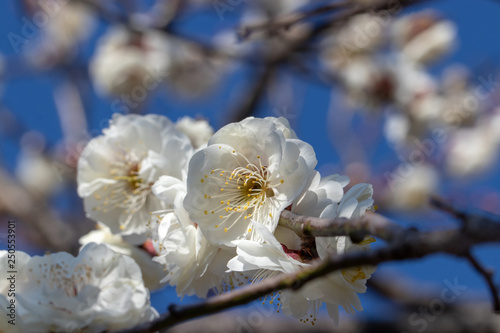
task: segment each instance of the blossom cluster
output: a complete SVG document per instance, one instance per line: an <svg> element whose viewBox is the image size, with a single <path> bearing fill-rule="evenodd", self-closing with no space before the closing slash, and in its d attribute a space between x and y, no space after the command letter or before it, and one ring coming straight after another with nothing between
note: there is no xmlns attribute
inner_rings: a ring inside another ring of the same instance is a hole
<svg viewBox="0 0 500 333"><path fill-rule="evenodd" d="M359 243L352 243L349 237L301 237L279 223L281 212L287 210L306 216L326 218L358 218L373 207L372 186L368 184L356 184L344 193L350 179L339 175L322 176L315 169L317 162L313 146L299 139L285 118L249 118L225 126L215 133L207 121L185 117L174 123L162 115L115 114L103 134L90 140L80 156L77 175L78 193L82 198L87 216L96 222L97 229L79 239L82 247L77 257L64 252L31 257L23 252L18 252L16 296L19 332L98 332L127 328L155 318L159 315L150 305L149 291L167 285L174 286L179 297L195 295L204 298L284 273L295 273L312 266L315 261L353 251L367 251L374 239L368 236ZM366 283L375 268L367 266L346 269L332 273L307 285L299 291L280 291L270 296L269 302L277 304L277 311L314 324L321 305L325 303L330 317L339 324L339 306L349 313L362 309L358 294L366 291ZM3 269L0 297L3 312L9 303L7 269ZM8 251L1 251L1 264L6 266ZM8 328L3 320L1 330Z"/></svg>
<svg viewBox="0 0 500 333"><path fill-rule="evenodd" d="M359 183L343 193L350 179L340 175L322 176L315 169L317 162L313 147L298 138L285 118L250 118L226 125L214 134L206 121L185 118L176 123L161 115L125 115L115 114L109 126L102 135L91 140L80 157L78 168L78 191L84 202L87 215L98 223L100 229L85 237L81 243L95 242L108 244L135 258L149 280L148 284L152 289L164 284L174 286L179 297L195 295L203 298L283 273L297 272L312 265L314 261L352 251L367 251L374 239L369 237L354 245L348 237L300 237L291 230L279 225L280 213L286 209L301 215L328 218L342 217L357 218L373 207L372 185ZM362 309L357 293L366 292L365 284L374 267L355 267L330 274L297 292L282 291L272 295L270 302L278 304L278 311L304 321L313 322L322 303L326 303L330 316L338 323L340 305L348 312ZM140 257L129 250L139 245L155 257Z"/></svg>

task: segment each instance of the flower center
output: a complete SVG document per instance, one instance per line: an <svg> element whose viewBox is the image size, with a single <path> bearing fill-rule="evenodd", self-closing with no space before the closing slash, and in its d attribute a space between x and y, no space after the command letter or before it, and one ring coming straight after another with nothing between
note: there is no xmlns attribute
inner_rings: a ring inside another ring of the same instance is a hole
<svg viewBox="0 0 500 333"><path fill-rule="evenodd" d="M273 217L272 213L272 209L263 209L269 202L272 206L278 202L275 196L275 188L285 182L282 180L277 184L271 184L270 179L270 173L267 166L262 164L261 157L256 157L258 163L251 163L244 155L233 150L232 153L239 165L232 170L228 170L220 168L211 170L210 174L207 174L199 181L205 185L204 198L208 200L217 200L219 203L213 211L204 211L204 214L218 214L221 220L220 224L215 225L216 228L224 224L227 219L235 214L239 214L238 218L229 225L224 225L225 232L240 219L246 219L253 217L260 221L264 218ZM251 232L250 228L247 232Z"/></svg>
<svg viewBox="0 0 500 333"><path fill-rule="evenodd" d="M111 175L113 180L118 181L113 184L107 185L94 192L94 198L100 203L91 209L95 211L100 211L106 214L109 210L116 209L123 209L125 214L130 216L120 225L120 229L124 230L126 226L132 219L132 215L143 207L151 190L153 183L146 181L139 176L141 165L141 158L129 153L125 153L118 159L113 162L111 166Z"/></svg>
<svg viewBox="0 0 500 333"><path fill-rule="evenodd" d="M143 181L139 176L140 167L140 163L138 162L134 162L130 167L128 172L129 173L124 176L114 176L113 179L118 180L122 180L126 181L129 185L131 190L134 191L140 188L140 186Z"/></svg>

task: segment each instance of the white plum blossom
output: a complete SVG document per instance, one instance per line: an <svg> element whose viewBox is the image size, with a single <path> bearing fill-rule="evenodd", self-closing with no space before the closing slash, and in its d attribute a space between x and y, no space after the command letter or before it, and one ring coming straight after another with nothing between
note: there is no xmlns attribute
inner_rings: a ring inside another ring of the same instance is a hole
<svg viewBox="0 0 500 333"><path fill-rule="evenodd" d="M371 14L361 14L353 16L341 29L332 30L322 42L322 59L327 67L334 71L337 70L342 70L342 67L348 64L359 56L366 56L370 54L383 44L385 35L384 26L382 17L369 13Z"/></svg>
<svg viewBox="0 0 500 333"><path fill-rule="evenodd" d="M421 63L428 63L433 61L450 51L455 43L456 35L456 26L450 21L440 19L437 14L431 11L425 11L423 12L405 16L396 21L392 27L395 43L401 50L401 55L413 61Z"/></svg>
<svg viewBox="0 0 500 333"><path fill-rule="evenodd" d="M115 95L130 94L133 99L132 103L138 103L145 99L144 93L157 87L165 77L171 63L169 53L170 49L166 37L160 32L152 31L132 32L122 27L113 27L99 42L96 51L91 61L89 70L95 86L102 93Z"/></svg>
<svg viewBox="0 0 500 333"><path fill-rule="evenodd" d="M170 64L168 74L165 78L168 83L168 87L181 94L185 97L197 97L215 86L217 82L225 72L226 64L228 60L219 55L213 55L207 56L206 52L198 45L177 39L169 37L168 42Z"/></svg>
<svg viewBox="0 0 500 333"><path fill-rule="evenodd" d="M209 243L203 235L200 229L190 219L182 204L186 190L173 186L166 177L162 177L155 185L154 192L161 198L169 198L176 195L174 210L167 213L158 221L158 225L152 225L153 230L152 235L153 244L158 254L154 259L165 268L166 275L161 281L176 287L177 295L181 297L195 295L201 298L206 298L210 290L221 292L224 286L226 265L227 261L235 255L234 249L223 249L216 245Z"/></svg>
<svg viewBox="0 0 500 333"><path fill-rule="evenodd" d="M20 141L20 146L21 150L17 162L16 175L21 183L29 190L33 193L41 197L48 197L57 191L61 185L61 175L56 172L54 168L53 161L49 155L45 151L46 146L45 139L41 133L34 131L30 131L23 135Z"/></svg>
<svg viewBox="0 0 500 333"><path fill-rule="evenodd" d="M16 265L21 268L16 275L16 326L23 332L70 332L95 333L129 328L143 322L152 320L158 316L157 312L150 306L149 293L143 284L140 269L131 258L115 253L108 246L91 243L84 247L76 258L66 252L30 257L19 250L17 253L19 261ZM7 274L7 260L6 251L2 251L0 255L2 274ZM9 300L2 285L0 300L2 305ZM6 280L7 276L2 276L2 283Z"/></svg>
<svg viewBox="0 0 500 333"><path fill-rule="evenodd" d="M177 183L185 181L188 163L193 151L190 141L184 134L176 130L174 124L164 116L150 114L144 116L115 114L108 128L104 130L102 135L91 140L82 153L78 165L78 193L84 200L85 209L89 217L108 226L113 234L141 236L136 240L126 239L134 243L142 243L147 232L151 212L173 208L173 202L168 203L160 200L152 193L152 186L162 176L168 176Z"/></svg>
<svg viewBox="0 0 500 333"><path fill-rule="evenodd" d="M164 274L163 267L157 263L153 261L153 257L154 253L150 253L145 249L125 241L121 236L112 234L107 226L98 224L96 229L83 236L79 239L79 243L83 246L90 243L104 244L111 248L114 252L129 256L137 263L141 270L145 287L151 290L157 289L164 285L160 281Z"/></svg>
<svg viewBox="0 0 500 333"><path fill-rule="evenodd" d="M435 167L429 164L415 164L413 171L406 176L394 181L386 188L385 200L390 208L405 210L411 210L420 209L427 206L431 195L438 189L439 181L439 174Z"/></svg>
<svg viewBox="0 0 500 333"><path fill-rule="evenodd" d="M86 39L91 33L95 24L94 19L94 14L88 5L81 3L69 2L61 5L58 0L50 0L39 4L44 7L47 6L53 8L54 14L50 19L45 27L44 32L49 40L48 47L52 48L54 52L65 54L71 51L77 42Z"/></svg>
<svg viewBox="0 0 500 333"><path fill-rule="evenodd" d="M256 221L252 224L265 242L259 243L249 240L238 240L233 242L237 247L237 256L228 262L228 268L232 271L256 271L253 282L282 273L292 273L311 266L314 259L325 259L332 255L342 255L348 252L369 250L369 244L375 240L371 237L365 238L360 244L353 244L348 237L315 237L313 241L306 239L302 240L286 228L278 227L274 235L266 228ZM345 269L331 273L324 277L307 284L297 292L287 291L282 291L275 295L271 303L279 296L278 301L283 313L305 321L314 320L322 303L325 303L329 314L337 325L339 321L339 306L343 307L346 312L353 313L354 309L361 311L362 307L357 294L366 292L366 281L374 271L374 267L363 267ZM292 206L292 211L305 215L329 218L339 217L354 218L361 216L373 206L372 187L368 184L361 184L355 185L343 196L343 188L348 182L348 178L336 175L321 179L317 172L310 180L309 187L303 194Z"/></svg>
<svg viewBox="0 0 500 333"><path fill-rule="evenodd" d="M175 124L176 129L181 132L187 135L195 149L206 145L211 137L214 133L213 129L210 125L207 120L201 119L194 119L190 117L186 116L178 120Z"/></svg>
<svg viewBox="0 0 500 333"><path fill-rule="evenodd" d="M272 233L276 227L280 212L292 203L302 191L317 162L314 151L311 146L297 138L285 118L269 118L259 119L251 117L240 122L227 125L214 134L207 147L194 154L189 165L187 185L187 195L183 203L192 221L197 223L206 238L212 243L230 245L234 239L255 239L256 234L251 228L251 220L254 219L265 225Z"/></svg>
<svg viewBox="0 0 500 333"><path fill-rule="evenodd" d="M455 176L470 176L487 169L498 158L498 144L493 135L487 131L484 126L479 126L475 128L466 128L457 130L452 134L449 142L446 162L448 171Z"/></svg>

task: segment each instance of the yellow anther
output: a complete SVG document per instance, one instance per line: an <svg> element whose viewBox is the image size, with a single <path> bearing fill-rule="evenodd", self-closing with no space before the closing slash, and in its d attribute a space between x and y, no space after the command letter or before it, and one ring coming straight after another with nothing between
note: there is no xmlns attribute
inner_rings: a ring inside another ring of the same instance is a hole
<svg viewBox="0 0 500 333"><path fill-rule="evenodd" d="M204 214L207 215L208 213L207 209L206 211L205 209Z"/></svg>
<svg viewBox="0 0 500 333"><path fill-rule="evenodd" d="M204 179L199 180L202 182L200 183L204 183Z"/></svg>
<svg viewBox="0 0 500 333"><path fill-rule="evenodd" d="M224 232L227 232L228 230L228 228L224 228Z"/></svg>
<svg viewBox="0 0 500 333"><path fill-rule="evenodd" d="M282 180L281 178L280 183L283 184L284 182L283 178Z"/></svg>

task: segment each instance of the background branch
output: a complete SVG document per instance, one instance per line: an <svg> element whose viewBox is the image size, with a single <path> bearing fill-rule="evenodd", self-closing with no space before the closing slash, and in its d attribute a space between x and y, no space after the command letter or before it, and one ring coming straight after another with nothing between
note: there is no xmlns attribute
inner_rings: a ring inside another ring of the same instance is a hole
<svg viewBox="0 0 500 333"><path fill-rule="evenodd" d="M493 278L493 272L486 270L469 251L466 255L466 257L471 264L484 278L489 288L492 295L493 303L493 312L500 314L500 303L499 292L497 287L494 283Z"/></svg>

